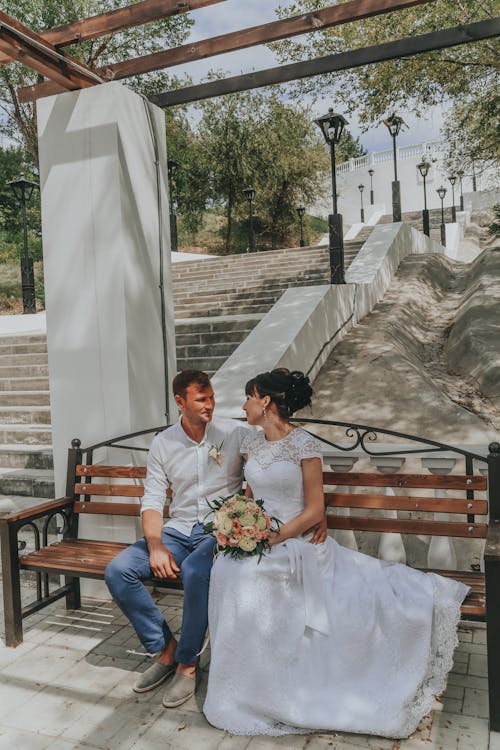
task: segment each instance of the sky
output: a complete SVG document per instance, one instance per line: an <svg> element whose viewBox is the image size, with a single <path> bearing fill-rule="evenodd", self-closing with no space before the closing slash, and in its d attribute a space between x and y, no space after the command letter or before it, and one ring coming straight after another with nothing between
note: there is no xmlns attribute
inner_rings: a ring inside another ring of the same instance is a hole
<svg viewBox="0 0 500 750"><path fill-rule="evenodd" d="M293 0L224 0L224 1L190 13L195 23L191 30L190 40L195 41L276 20L276 9L289 7ZM225 54L173 68L175 74L187 73L195 83L200 82L210 69L222 70L226 75L235 75L276 66L279 62L272 51L264 45L257 47ZM423 141L440 140L440 129L442 122L442 108L430 108L426 119L418 119L405 113L405 120L409 127L401 132L398 138L398 144L402 146L415 144ZM355 137L359 136L362 144L368 151L384 150L391 147L390 137L385 126L381 125L363 133L356 118L351 115L349 119L349 128ZM334 103L330 100L313 104L313 116L320 116Z"/></svg>

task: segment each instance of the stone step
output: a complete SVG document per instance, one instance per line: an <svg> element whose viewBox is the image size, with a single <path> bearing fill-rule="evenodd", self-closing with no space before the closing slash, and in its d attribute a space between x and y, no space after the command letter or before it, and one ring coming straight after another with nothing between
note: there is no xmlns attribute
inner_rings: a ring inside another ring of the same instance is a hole
<svg viewBox="0 0 500 750"><path fill-rule="evenodd" d="M215 371L220 368L227 358L224 356L213 357L180 359L177 360L177 365L178 371L186 369L195 369L213 373Z"/></svg>
<svg viewBox="0 0 500 750"><path fill-rule="evenodd" d="M297 288L303 286L315 285L324 283L328 276L329 270L324 270L313 278L306 280L296 280L278 283L273 279L268 282L257 286L234 286L195 288L189 292L184 288L176 294L174 294L174 303L177 304L187 301L211 301L215 297L221 301L237 301L241 299L261 296L267 294L282 294L287 288Z"/></svg>
<svg viewBox="0 0 500 750"><path fill-rule="evenodd" d="M0 353L0 366L31 365L47 365L48 361L48 357L46 352L42 352L38 353Z"/></svg>
<svg viewBox="0 0 500 750"><path fill-rule="evenodd" d="M47 377L29 377L27 378L0 378L0 391L48 391L49 389L49 382Z"/></svg>
<svg viewBox="0 0 500 750"><path fill-rule="evenodd" d="M229 316L231 312L235 312L235 307L232 306L213 309L204 306L200 309L183 307L175 310L176 318L192 318L209 316L210 317L216 317L219 315ZM272 303L264 305L238 305L236 309L239 314L265 313L268 312L272 305Z"/></svg>
<svg viewBox="0 0 500 750"><path fill-rule="evenodd" d="M221 310L239 310L242 306L246 307L263 306L271 306L285 293L281 290L274 295L248 296L243 296L242 298L234 300L222 300L216 295L211 299L203 301L194 300L181 304L176 304L174 308L176 313L181 312L185 309L191 312L206 310L208 316L216 315Z"/></svg>
<svg viewBox="0 0 500 750"><path fill-rule="evenodd" d="M41 445L51 445L52 439L51 427L47 426L20 424L15 425L7 424L0 424L0 444L6 444Z"/></svg>
<svg viewBox="0 0 500 750"><path fill-rule="evenodd" d="M0 468L0 494L5 495L10 495L25 496L43 498L54 498L55 494L53 469L24 469Z"/></svg>
<svg viewBox="0 0 500 750"><path fill-rule="evenodd" d="M47 354L47 346L46 341L41 341L37 343L5 343L6 339L2 337L0 340L0 356L7 355L36 354Z"/></svg>
<svg viewBox="0 0 500 750"><path fill-rule="evenodd" d="M230 343L226 342L184 346L177 345L176 349L177 359L200 359L215 356L220 356L229 357L243 339L240 337L239 341Z"/></svg>
<svg viewBox="0 0 500 750"><path fill-rule="evenodd" d="M31 364L9 365L5 365L0 361L0 379L11 378L48 377L48 364Z"/></svg>
<svg viewBox="0 0 500 750"><path fill-rule="evenodd" d="M1 336L0 339L0 344L5 345L18 345L39 344L39 343L46 344L46 334L42 333L36 334L20 334Z"/></svg>
<svg viewBox="0 0 500 750"><path fill-rule="evenodd" d="M45 445L38 444L29 446L13 444L0 444L0 467L13 469L18 468L41 469L53 469L53 460L52 451Z"/></svg>
<svg viewBox="0 0 500 750"><path fill-rule="evenodd" d="M0 393L0 403L2 407L7 406L33 406L50 405L50 394L48 390L22 390L18 391L14 390L9 391L5 390Z"/></svg>
<svg viewBox="0 0 500 750"><path fill-rule="evenodd" d="M204 333L214 333L231 332L247 330L249 326L255 326L263 316L262 314L251 314L249 315L235 315L221 316L216 319L212 318L180 319L176 320L175 328L176 334L191 333L201 331Z"/></svg>
<svg viewBox="0 0 500 750"><path fill-rule="evenodd" d="M237 344L242 340L242 336L251 331L254 325L240 331L204 331L202 325L198 331L191 333L186 333L176 334L176 342L177 348L182 347L198 345L212 346L221 340L226 344Z"/></svg>
<svg viewBox="0 0 500 750"><path fill-rule="evenodd" d="M0 424L41 424L50 425L51 419L50 406L4 406L0 403Z"/></svg>

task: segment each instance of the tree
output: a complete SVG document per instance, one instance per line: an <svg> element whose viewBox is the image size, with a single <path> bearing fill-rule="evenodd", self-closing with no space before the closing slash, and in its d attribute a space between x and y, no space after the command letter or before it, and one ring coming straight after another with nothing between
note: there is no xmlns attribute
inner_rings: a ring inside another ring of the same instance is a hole
<svg viewBox="0 0 500 750"><path fill-rule="evenodd" d="M433 104L452 104L447 123L451 128L459 126L461 135L474 146L474 159L483 159L498 158L498 95L499 45L497 40L486 40L457 47L397 60L389 61L326 76L320 76L297 83L293 90L295 95L324 93L329 85L348 112L356 111L365 128L380 121L383 116L395 109L411 111L421 116ZM295 40L286 40L273 45L282 61L299 60L374 45L404 37L468 23L496 16L496 0L437 0L423 5L316 32ZM331 0L298 0L292 6L280 11L282 15L298 14L329 5Z"/></svg>
<svg viewBox="0 0 500 750"><path fill-rule="evenodd" d="M186 39L192 22L185 13L129 29L65 48L68 53L91 68L104 66L120 60L154 52L169 46L177 46ZM17 62L0 66L0 108L6 119L4 131L22 144L30 155L34 165L38 164L37 132L34 102L21 105L16 92L17 87L32 85L42 80L37 73ZM114 9L123 6L122 0L28 0L2 0L2 10L18 19L22 23L34 31L39 32ZM148 94L171 87L172 81L166 73L158 72L129 79L126 83L136 90Z"/></svg>
<svg viewBox="0 0 500 750"><path fill-rule="evenodd" d="M27 178L36 181L36 177L31 174L31 167L29 158L23 149L0 149L0 262L12 261L18 259L23 248L23 225L21 208L9 184L10 180L17 179L23 171ZM40 208L38 197L36 194L27 206L28 240L30 253L35 260L41 259L41 242L39 237L41 226Z"/></svg>

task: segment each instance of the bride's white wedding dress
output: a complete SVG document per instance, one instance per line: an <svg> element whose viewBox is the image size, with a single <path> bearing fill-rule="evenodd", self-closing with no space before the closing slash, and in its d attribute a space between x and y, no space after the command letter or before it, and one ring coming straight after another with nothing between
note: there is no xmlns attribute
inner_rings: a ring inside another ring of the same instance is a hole
<svg viewBox="0 0 500 750"><path fill-rule="evenodd" d="M463 584L432 574L425 574L401 564L390 564L341 546L329 537L322 545L313 545L300 537L275 545L259 564L256 557L236 560L220 555L215 561L211 576L209 607L211 658L207 696L203 711L211 724L235 734L258 734L277 735L318 730L334 730L398 737L409 736L432 707L433 697L444 689L446 676L451 667L461 603L468 590ZM246 434L241 451L248 455L245 474L256 498L264 498L266 511L286 523L304 508L301 458L321 456L320 443L299 427L279 441L267 442L263 432Z"/></svg>

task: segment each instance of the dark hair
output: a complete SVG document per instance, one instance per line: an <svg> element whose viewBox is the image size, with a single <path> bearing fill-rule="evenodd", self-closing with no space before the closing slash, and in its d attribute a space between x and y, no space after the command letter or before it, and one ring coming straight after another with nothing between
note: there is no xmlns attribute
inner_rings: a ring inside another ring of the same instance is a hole
<svg viewBox="0 0 500 750"><path fill-rule="evenodd" d="M269 396L271 400L276 406L278 413L283 419L287 419L300 409L311 404L311 398L313 391L308 377L300 371L291 371L286 368L280 368L259 374L246 383L245 392L248 396L257 393L260 397Z"/></svg>
<svg viewBox="0 0 500 750"><path fill-rule="evenodd" d="M183 398L185 397L187 388L192 384L197 384L201 390L211 387L210 378L205 372L197 370L192 370L188 369L179 372L174 378L172 384L173 394L178 395Z"/></svg>

